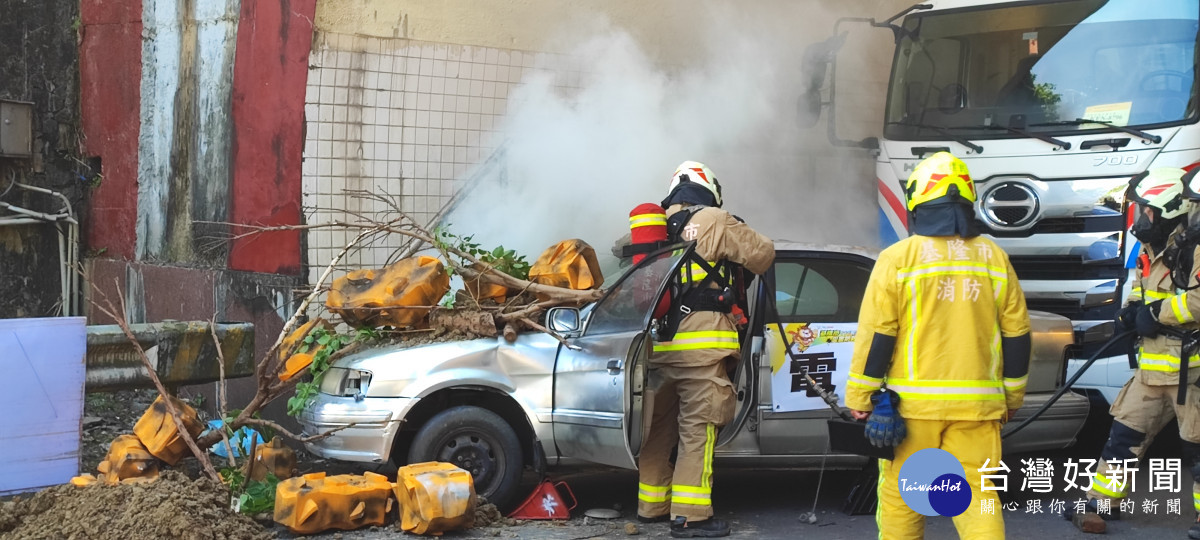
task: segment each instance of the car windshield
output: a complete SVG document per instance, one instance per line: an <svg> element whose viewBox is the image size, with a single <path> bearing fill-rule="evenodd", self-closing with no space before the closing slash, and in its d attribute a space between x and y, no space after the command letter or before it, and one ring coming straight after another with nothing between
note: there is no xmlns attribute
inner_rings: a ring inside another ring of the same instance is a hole
<svg viewBox="0 0 1200 540"><path fill-rule="evenodd" d="M1074 0L912 15L905 20L903 37L896 50L887 104L885 136L892 139L927 139L946 138L937 129L948 129L961 136L995 138L1023 136L1004 127L1063 133L1104 127L1078 119L1100 120L1121 126L1162 126L1193 119L1196 113L1195 55L1200 7L1194 0Z"/></svg>

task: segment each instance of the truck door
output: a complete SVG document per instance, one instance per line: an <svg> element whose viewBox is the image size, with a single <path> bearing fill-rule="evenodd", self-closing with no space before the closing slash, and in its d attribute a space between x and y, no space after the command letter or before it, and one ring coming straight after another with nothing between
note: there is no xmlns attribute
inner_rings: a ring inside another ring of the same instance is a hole
<svg viewBox="0 0 1200 540"><path fill-rule="evenodd" d="M649 255L616 282L602 299L584 309L583 329L580 336L567 338L568 346L560 346L555 368L553 417L555 441L561 456L625 468L635 468L636 464L626 434L632 412L629 406L635 386L640 387L642 383L633 379L631 365L645 355L638 353L648 346L648 330L653 311L664 291L670 276L674 275L690 248L660 251Z"/></svg>

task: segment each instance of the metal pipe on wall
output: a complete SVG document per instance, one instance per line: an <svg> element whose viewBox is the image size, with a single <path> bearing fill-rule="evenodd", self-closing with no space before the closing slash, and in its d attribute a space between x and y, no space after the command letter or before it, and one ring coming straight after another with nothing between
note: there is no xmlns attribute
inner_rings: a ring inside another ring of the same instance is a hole
<svg viewBox="0 0 1200 540"><path fill-rule="evenodd" d="M17 217L0 217L0 227L9 226L53 223L58 236L60 267L60 283L61 291L60 306L61 316L71 316L79 314L79 300L75 270L78 263L78 222L75 218L69 199L60 193L52 190L16 182L16 169L10 169L9 179L11 184L2 193L7 194L14 187L45 194L61 199L64 209L58 214L50 214L29 210L0 200L0 207L15 213ZM65 223L67 230L62 229Z"/></svg>

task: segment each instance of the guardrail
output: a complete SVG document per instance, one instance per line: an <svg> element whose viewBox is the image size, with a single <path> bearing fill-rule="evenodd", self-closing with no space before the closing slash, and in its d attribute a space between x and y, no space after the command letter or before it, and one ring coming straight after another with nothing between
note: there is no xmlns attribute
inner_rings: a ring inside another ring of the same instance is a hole
<svg viewBox="0 0 1200 540"><path fill-rule="evenodd" d="M149 358L164 386L173 387L217 381L220 377L219 357L211 335L210 323L206 321L169 321L165 322L130 325L138 342ZM87 327L86 375L85 387L87 392L108 391L137 388L152 388L153 384L135 347L117 325L93 325ZM225 361L225 379L231 379L253 375L254 369L254 327L252 323L217 323L215 327Z"/></svg>

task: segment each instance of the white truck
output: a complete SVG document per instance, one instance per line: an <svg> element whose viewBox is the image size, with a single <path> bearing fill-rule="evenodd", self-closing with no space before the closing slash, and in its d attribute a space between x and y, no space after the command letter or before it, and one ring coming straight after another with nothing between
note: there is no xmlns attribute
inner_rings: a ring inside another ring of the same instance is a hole
<svg viewBox="0 0 1200 540"><path fill-rule="evenodd" d="M867 148L876 156L880 241L885 246L907 235L903 183L919 161L937 150L948 150L968 164L978 189L977 215L987 233L1009 253L1031 308L1069 316L1081 331L1099 321L1110 320L1129 290L1127 278L1138 248L1121 211L1122 189L1131 177L1152 167L1192 167L1200 164L1200 134L1196 72L1200 3L1195 0L937 0L912 6L884 22L861 18L839 19L832 38L809 47L802 63L810 85L800 102L800 122L812 126L827 107L829 137L836 144ZM849 27L862 23L893 31L895 48L881 137L849 142L839 137L836 120L838 53ZM1110 402L1130 374L1124 355L1094 365L1077 386L1094 388ZM820 97L828 74L829 100Z"/></svg>

